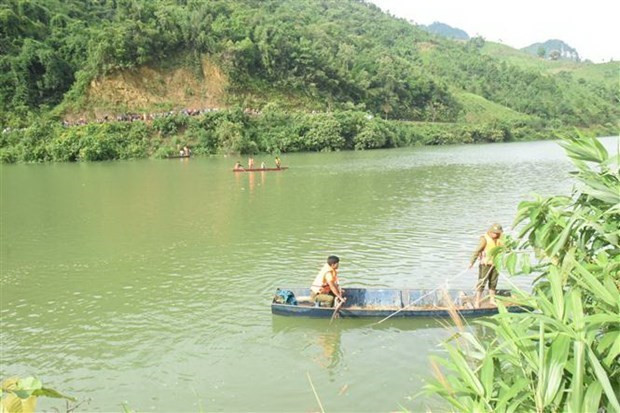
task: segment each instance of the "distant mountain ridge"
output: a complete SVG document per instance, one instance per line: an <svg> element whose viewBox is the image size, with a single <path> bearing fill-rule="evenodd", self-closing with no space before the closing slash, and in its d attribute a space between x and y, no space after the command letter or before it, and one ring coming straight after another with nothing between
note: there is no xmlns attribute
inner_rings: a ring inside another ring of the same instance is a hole
<svg viewBox="0 0 620 413"><path fill-rule="evenodd" d="M436 21L430 25L426 26L421 24L420 27L429 32L435 34L448 38L452 39L463 40L469 40L470 36L464 30L450 26L450 25Z"/></svg>
<svg viewBox="0 0 620 413"><path fill-rule="evenodd" d="M551 60L567 60L579 62L580 58L577 50L573 48L560 39L551 39L544 42L534 43L521 49L522 50L530 54L538 56L542 58L547 58Z"/></svg>

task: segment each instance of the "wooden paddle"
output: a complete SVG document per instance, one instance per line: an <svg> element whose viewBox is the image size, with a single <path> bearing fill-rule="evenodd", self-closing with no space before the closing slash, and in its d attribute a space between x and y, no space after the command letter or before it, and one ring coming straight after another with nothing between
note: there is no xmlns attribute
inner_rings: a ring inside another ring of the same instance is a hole
<svg viewBox="0 0 620 413"><path fill-rule="evenodd" d="M346 298L342 300L339 300L336 296L335 300L337 300L337 303L334 309L330 322L330 324L332 323L334 319L339 317L339 313L338 315L340 309L346 300Z"/></svg>

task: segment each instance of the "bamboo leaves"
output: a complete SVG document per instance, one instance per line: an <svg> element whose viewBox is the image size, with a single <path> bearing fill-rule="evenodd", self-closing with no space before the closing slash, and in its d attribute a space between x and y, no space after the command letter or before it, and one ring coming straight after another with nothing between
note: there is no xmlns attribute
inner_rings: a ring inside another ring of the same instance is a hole
<svg viewBox="0 0 620 413"><path fill-rule="evenodd" d="M587 139L569 138L564 142L559 143L566 151L569 157L576 160L599 163L603 163L608 157L608 152L600 142L596 139Z"/></svg>
<svg viewBox="0 0 620 413"><path fill-rule="evenodd" d="M508 412L518 410L544 412L566 411L593 412L600 411L620 411L617 392L620 375L620 249L618 243L620 232L620 181L617 169L612 171L607 151L598 141L591 139L566 140L563 144L578 170L575 175L582 188L569 197L553 197L520 203L515 225L522 228L517 238L498 253L494 263L512 274L528 273L532 267L540 273L531 298L518 294L510 300L533 309L530 313L518 314L508 313L500 302L498 315L476 323L490 332L483 341L472 334L463 331L454 341L466 340L469 345L448 348L449 359L443 364L454 373L448 380L453 392L446 392L439 382L433 387L434 391L460 410L474 410L484 405L487 411ZM533 266L530 259L533 255L537 259Z"/></svg>

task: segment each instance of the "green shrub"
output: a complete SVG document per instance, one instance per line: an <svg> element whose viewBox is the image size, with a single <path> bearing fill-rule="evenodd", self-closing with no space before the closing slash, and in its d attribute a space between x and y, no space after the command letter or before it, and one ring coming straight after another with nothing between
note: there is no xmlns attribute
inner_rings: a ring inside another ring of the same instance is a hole
<svg viewBox="0 0 620 413"><path fill-rule="evenodd" d="M521 202L515 223L520 233L495 259L495 264L513 274L536 272L540 274L531 296L522 292L508 300L532 309L524 314L508 313L500 300L498 315L476 324L486 327L489 334L483 339L463 330L445 344L450 356L446 359L433 357L434 362L445 366L444 372L435 365L436 378L425 387L429 394L438 394L458 411L530 411L545 412L568 411L575 412L620 411L617 392L620 379L620 324L617 319L620 309L620 181L617 160L609 157L606 150L597 140L578 137L566 140L563 145L577 168L578 187L570 197L560 196ZM538 257L532 267L530 256Z"/></svg>

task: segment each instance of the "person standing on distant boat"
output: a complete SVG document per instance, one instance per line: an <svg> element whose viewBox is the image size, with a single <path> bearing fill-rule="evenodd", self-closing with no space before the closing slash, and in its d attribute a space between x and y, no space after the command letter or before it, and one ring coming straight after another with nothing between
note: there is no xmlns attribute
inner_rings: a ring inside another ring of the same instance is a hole
<svg viewBox="0 0 620 413"><path fill-rule="evenodd" d="M488 231L481 237L478 246L472 255L469 268L472 268L476 261L479 260L479 270L478 281L476 286L475 307L479 308L481 298L485 285L488 284L491 305L496 305L495 298L496 288L499 276L498 269L494 266L492 252L496 247L504 245L501 239L503 233L503 229L501 225L496 223L492 225Z"/></svg>
<svg viewBox="0 0 620 413"><path fill-rule="evenodd" d="M341 301L347 300L343 296L344 290L340 288L339 284L337 271L339 267L339 257L331 255L327 258L327 262L321 269L315 279L311 287L311 300L320 305L324 304L323 306L333 307L336 298Z"/></svg>
<svg viewBox="0 0 620 413"><path fill-rule="evenodd" d="M279 157L277 155L275 158L275 164L277 169L280 169L281 167L281 161Z"/></svg>
<svg viewBox="0 0 620 413"><path fill-rule="evenodd" d="M253 157L249 157L248 160L248 169L253 169L254 167L254 161Z"/></svg>
<svg viewBox="0 0 620 413"><path fill-rule="evenodd" d="M261 167L259 168L263 169L266 169L266 165L264 161L262 162L261 163Z"/></svg>
<svg viewBox="0 0 620 413"><path fill-rule="evenodd" d="M233 170L238 170L242 171L245 170L243 166L241 165L240 161L237 161L234 166Z"/></svg>

